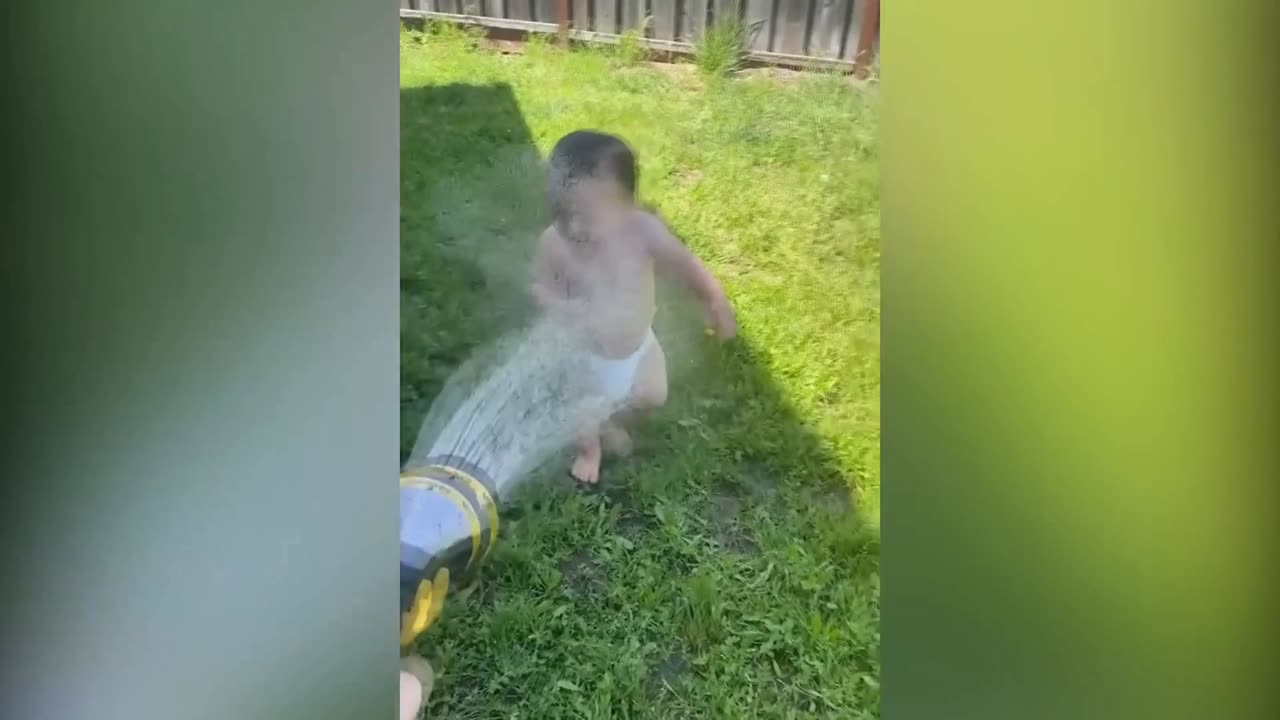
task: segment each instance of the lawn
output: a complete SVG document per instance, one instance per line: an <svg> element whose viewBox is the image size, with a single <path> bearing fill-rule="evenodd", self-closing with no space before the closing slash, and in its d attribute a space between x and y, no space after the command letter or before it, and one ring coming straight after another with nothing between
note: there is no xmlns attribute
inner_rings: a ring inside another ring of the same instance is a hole
<svg viewBox="0 0 1280 720"><path fill-rule="evenodd" d="M515 56L484 50L463 33L401 34L402 453L408 452L424 412L450 372L478 346L528 319L523 267L545 217L539 162L565 132L585 127L617 133L634 146L641 164L640 194L722 280L739 316L740 337L723 347L704 337L677 291L665 288L656 329L671 358L671 403L637 432L637 455L605 464L601 492L581 492L557 463L510 497L499 548L472 588L450 599L444 618L419 640L440 676L426 716L456 718L854 718L879 716L879 216L878 137L874 92L836 76L759 73L713 82L690 68L638 64L605 50L564 52L540 43Z"/></svg>

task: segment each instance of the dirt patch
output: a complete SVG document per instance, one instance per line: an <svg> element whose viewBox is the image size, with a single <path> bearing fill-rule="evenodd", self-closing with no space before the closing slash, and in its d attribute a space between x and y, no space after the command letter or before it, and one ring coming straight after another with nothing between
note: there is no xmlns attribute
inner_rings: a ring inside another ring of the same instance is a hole
<svg viewBox="0 0 1280 720"><path fill-rule="evenodd" d="M509 39L494 38L490 37L481 40L479 44L480 48L485 50L494 51L504 54L524 54L525 50L525 44L517 40Z"/></svg>
<svg viewBox="0 0 1280 720"><path fill-rule="evenodd" d="M854 508L852 494L847 486L842 483L838 485L809 489L804 494L805 501L816 510L827 514L833 517L844 517L853 512Z"/></svg>
<svg viewBox="0 0 1280 720"><path fill-rule="evenodd" d="M574 594L584 595L600 591L605 585L602 569L595 563L588 551L581 550L562 563L559 569L563 578L564 586Z"/></svg>
<svg viewBox="0 0 1280 720"><path fill-rule="evenodd" d="M671 652L652 667L649 681L650 691L656 694L661 692L666 687L677 687L688 671L689 663L682 653L676 652Z"/></svg>
<svg viewBox="0 0 1280 720"><path fill-rule="evenodd" d="M715 543L725 550L737 554L755 554L758 550L758 545L745 533L740 529L737 522L743 505L742 499L728 492L715 492L710 499L710 515L712 535Z"/></svg>
<svg viewBox="0 0 1280 720"><path fill-rule="evenodd" d="M755 555L759 550L758 545L744 533L734 527L717 531L715 535L716 543L726 551L740 555Z"/></svg>
<svg viewBox="0 0 1280 720"><path fill-rule="evenodd" d="M736 518L742 507L742 500L734 495L724 492L718 492L712 495L710 501L713 518L718 521L731 522Z"/></svg>
<svg viewBox="0 0 1280 720"><path fill-rule="evenodd" d="M673 176L682 186L690 186L695 185L703 178L703 171L696 169L687 168L676 171Z"/></svg>
<svg viewBox="0 0 1280 720"><path fill-rule="evenodd" d="M633 540L656 526L656 522L652 518L637 510L635 501L630 491L630 485L617 484L604 486L602 493L608 505L617 508L617 518L615 522L615 530L621 535Z"/></svg>
<svg viewBox="0 0 1280 720"><path fill-rule="evenodd" d="M602 482L601 492L610 505L617 505L625 509L632 505L632 498L628 487L623 484L606 483Z"/></svg>
<svg viewBox="0 0 1280 720"><path fill-rule="evenodd" d="M689 554L677 552L665 553L661 562L669 572L671 577L682 578L688 577L693 570L698 564L698 559L690 556Z"/></svg>
<svg viewBox="0 0 1280 720"><path fill-rule="evenodd" d="M758 463L748 462L742 465L740 476L742 483L753 496L764 499L771 498L777 494L778 488L778 483L775 475L764 466Z"/></svg>
<svg viewBox="0 0 1280 720"><path fill-rule="evenodd" d="M627 514L619 518L616 523L616 528L619 534L629 539L633 540L651 530L655 525L653 520L644 516Z"/></svg>
<svg viewBox="0 0 1280 720"><path fill-rule="evenodd" d="M764 78L785 83L794 83L802 80L807 76L813 76L812 72L776 66L744 67L736 73L738 77L747 78Z"/></svg>

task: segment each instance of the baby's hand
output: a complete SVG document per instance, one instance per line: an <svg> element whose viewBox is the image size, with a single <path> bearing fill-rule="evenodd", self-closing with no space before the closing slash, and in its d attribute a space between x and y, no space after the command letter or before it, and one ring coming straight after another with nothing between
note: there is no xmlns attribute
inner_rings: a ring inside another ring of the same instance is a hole
<svg viewBox="0 0 1280 720"><path fill-rule="evenodd" d="M423 688L419 681L409 672L400 671L399 704L398 720L414 720L419 713L423 704Z"/></svg>
<svg viewBox="0 0 1280 720"><path fill-rule="evenodd" d="M726 341L733 338L736 333L736 321L734 311L726 299L722 297L709 305L707 309L709 325L709 333L713 333L719 340Z"/></svg>

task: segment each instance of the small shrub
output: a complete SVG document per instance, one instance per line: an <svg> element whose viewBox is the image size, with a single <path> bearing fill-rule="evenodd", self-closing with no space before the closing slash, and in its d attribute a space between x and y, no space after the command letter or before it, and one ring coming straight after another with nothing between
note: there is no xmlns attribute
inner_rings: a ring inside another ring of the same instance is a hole
<svg viewBox="0 0 1280 720"><path fill-rule="evenodd" d="M695 51L695 62L700 71L710 77L725 77L738 69L745 55L748 34L746 25L739 15L735 4L731 6L725 16L717 18L697 43Z"/></svg>
<svg viewBox="0 0 1280 720"><path fill-rule="evenodd" d="M648 49L643 42L648 26L652 19L651 16L645 18L641 25L626 31L621 35L617 44L614 49L614 58L616 63L621 66L628 67L633 66L647 59L649 54Z"/></svg>

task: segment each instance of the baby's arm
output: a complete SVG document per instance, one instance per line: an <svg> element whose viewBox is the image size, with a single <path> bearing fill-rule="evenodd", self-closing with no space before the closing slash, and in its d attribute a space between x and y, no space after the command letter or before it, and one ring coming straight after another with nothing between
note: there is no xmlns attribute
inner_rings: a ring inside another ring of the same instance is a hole
<svg viewBox="0 0 1280 720"><path fill-rule="evenodd" d="M736 329L734 313L720 284L700 260L689 251L667 228L663 222L656 217L646 213L640 217L648 250L658 270L664 274L679 279L689 290L703 301L715 330L721 339L728 339L734 336Z"/></svg>

